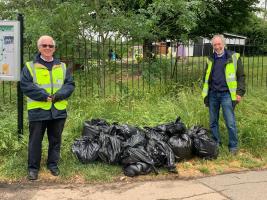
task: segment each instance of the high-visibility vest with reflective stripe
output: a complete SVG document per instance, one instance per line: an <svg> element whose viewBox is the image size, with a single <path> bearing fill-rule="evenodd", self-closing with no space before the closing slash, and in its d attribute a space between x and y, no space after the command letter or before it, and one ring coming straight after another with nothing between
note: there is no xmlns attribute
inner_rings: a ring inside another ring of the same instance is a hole
<svg viewBox="0 0 267 200"><path fill-rule="evenodd" d="M237 60L239 59L240 55L239 53L234 53L232 56L232 60L234 60L230 63L226 64L225 71L226 82L231 96L232 101L235 101L236 99L237 82L236 78L237 64ZM208 94L209 89L209 85L208 83L212 68L212 60L211 62L208 58L207 60L208 67L207 69L205 77L205 81L203 85L202 96L204 99Z"/></svg>
<svg viewBox="0 0 267 200"><path fill-rule="evenodd" d="M39 63L27 62L26 65L30 73L33 78L33 83L35 84L39 87L45 89L48 94L50 95L54 94L61 88L64 83L65 78L66 74L66 67L65 63L62 63L58 65L53 66L51 71L50 71L44 66ZM27 100L27 109L29 110L39 108L46 110L50 110L52 106L52 102L40 101L36 101L28 97ZM59 110L63 110L66 109L67 105L67 101L66 100L62 100L55 103L54 104L55 108Z"/></svg>

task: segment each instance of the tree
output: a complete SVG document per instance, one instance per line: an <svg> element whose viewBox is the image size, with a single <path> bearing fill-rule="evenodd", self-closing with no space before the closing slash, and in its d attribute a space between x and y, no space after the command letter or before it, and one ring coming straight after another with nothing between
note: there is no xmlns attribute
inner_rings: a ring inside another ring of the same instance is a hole
<svg viewBox="0 0 267 200"><path fill-rule="evenodd" d="M250 39L250 42L261 45L263 45L267 37L267 21L261 18L260 18L254 14L251 14L246 24L240 28L233 31L235 33L239 34L244 35Z"/></svg>
<svg viewBox="0 0 267 200"><path fill-rule="evenodd" d="M158 40L173 39L178 41L182 41L199 36L209 36L214 33L231 32L235 30L242 29L243 23L247 21L251 12L255 10L255 5L259 0L178 0L138 0L134 1L130 0L34 0L27 0L23 1L17 0L11 0L7 1L0 1L0 15L2 19L14 19L17 12L23 13L25 17L25 37L27 43L34 41L42 34L51 34L59 41L71 41L75 38L81 38L85 40L91 36L98 35L103 44L111 32L117 36L121 35L144 39L148 43L153 40Z"/></svg>
<svg viewBox="0 0 267 200"><path fill-rule="evenodd" d="M259 1L257 0L234 0L236 1L228 0L204 0L202 5L206 11L204 15L203 15L202 11L197 13L198 18L197 25L190 33L190 37L193 38L197 36L210 36L215 33L232 32L235 30L241 29L247 22L249 18L251 13L257 10L256 5Z"/></svg>
<svg viewBox="0 0 267 200"><path fill-rule="evenodd" d="M25 27L25 33L24 35L26 44L35 47L35 42L41 35L48 34L52 35L57 41L68 40L72 39L80 35L80 27L79 23L81 20L82 12L81 14L82 9L81 5L77 4L76 6L74 2L71 3L66 1L62 3L62 1L54 0L45 1L37 0L38 1L30 0L25 1L13 0L9 0L11 1L0 2L0 7L1 11L0 14L2 19L15 19L15 15L18 13L22 13L24 15Z"/></svg>

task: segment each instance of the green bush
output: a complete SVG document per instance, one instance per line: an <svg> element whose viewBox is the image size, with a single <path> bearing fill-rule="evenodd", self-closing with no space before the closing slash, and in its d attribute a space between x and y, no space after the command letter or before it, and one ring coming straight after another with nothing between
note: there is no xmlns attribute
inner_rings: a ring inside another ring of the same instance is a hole
<svg viewBox="0 0 267 200"><path fill-rule="evenodd" d="M5 104L0 107L0 119L1 117L0 126L0 156L3 155L8 155L13 154L13 153L18 151L25 146L24 140L22 139L20 143L18 139L17 128L17 116L16 105L15 107L10 104Z"/></svg>

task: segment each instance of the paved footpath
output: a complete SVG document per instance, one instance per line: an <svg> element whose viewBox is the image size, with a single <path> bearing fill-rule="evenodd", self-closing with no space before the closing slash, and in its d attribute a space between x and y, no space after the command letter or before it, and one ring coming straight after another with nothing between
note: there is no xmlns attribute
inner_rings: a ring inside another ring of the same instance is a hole
<svg viewBox="0 0 267 200"><path fill-rule="evenodd" d="M262 171L251 171L236 173L215 176L190 180L174 180L156 181L136 182L132 181L129 183L123 182L107 184L74 184L61 185L57 184L53 185L31 184L24 185L14 184L10 185L6 184L0 184L0 199L3 200L7 199L14 200L61 200L65 199L72 200L130 200L199 200L221 200L225 199L242 200L267 200L267 170Z"/></svg>

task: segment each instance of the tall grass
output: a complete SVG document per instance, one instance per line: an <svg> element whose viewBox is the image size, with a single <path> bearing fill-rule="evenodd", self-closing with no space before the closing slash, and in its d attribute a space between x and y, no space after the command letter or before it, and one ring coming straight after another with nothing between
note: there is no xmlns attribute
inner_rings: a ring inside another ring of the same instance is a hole
<svg viewBox="0 0 267 200"><path fill-rule="evenodd" d="M71 152L71 147L75 138L80 137L84 120L88 120L94 118L103 118L111 122L125 123L141 127L146 126L151 126L172 121L179 115L183 122L189 127L197 124L201 124L208 128L208 110L204 105L201 97L199 88L184 88L178 89L172 89L169 94L161 93L156 90L141 96L130 96L98 98L93 96L90 98L80 98L76 96L70 99L68 112L69 114L63 134L63 139L61 151L61 159L60 166L62 173L61 178L65 180L75 179L76 174L83 176L85 180L94 181L102 180L108 181L121 174L121 168L118 166L111 166L101 163L94 163L87 165L80 164ZM256 89L243 98L242 102L236 107L236 114L240 147L244 151L248 152L254 156L267 162L267 94L265 89ZM17 142L16 127L16 108L8 104L1 104L0 121L0 179L22 180L26 175L27 169L27 144L28 140L27 119L25 119L25 125L24 136L21 143ZM221 114L220 121L220 128L223 145L219 160L227 159L228 154L226 152L228 140L228 134ZM45 166L48 144L45 136L43 144L43 154L42 165ZM47 170L43 167L41 167L43 171Z"/></svg>

